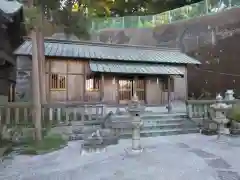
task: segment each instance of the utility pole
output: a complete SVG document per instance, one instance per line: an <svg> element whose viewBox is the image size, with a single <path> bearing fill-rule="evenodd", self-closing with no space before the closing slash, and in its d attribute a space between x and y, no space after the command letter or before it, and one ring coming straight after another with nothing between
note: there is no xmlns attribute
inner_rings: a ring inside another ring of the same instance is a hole
<svg viewBox="0 0 240 180"><path fill-rule="evenodd" d="M33 94L32 92L33 107L33 111L32 109L33 115L33 119L35 127L35 138L37 141L41 141L42 140L42 136L41 117L41 106L40 87L40 82L39 75L40 75L39 71L38 52L37 34L38 29L34 28L31 33L32 47L32 75L31 73L32 79L32 88Z"/></svg>

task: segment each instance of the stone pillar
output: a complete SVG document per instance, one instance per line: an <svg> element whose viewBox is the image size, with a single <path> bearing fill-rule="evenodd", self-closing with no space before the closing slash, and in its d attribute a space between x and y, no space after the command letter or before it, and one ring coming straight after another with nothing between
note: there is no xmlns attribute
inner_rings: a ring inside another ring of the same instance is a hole
<svg viewBox="0 0 240 180"><path fill-rule="evenodd" d="M128 109L127 109L131 117L132 121L132 145L131 152L141 152L142 150L142 148L140 142L140 129L143 124L142 120L141 119L140 114L144 111L144 107L141 106L137 96L135 94L129 104Z"/></svg>

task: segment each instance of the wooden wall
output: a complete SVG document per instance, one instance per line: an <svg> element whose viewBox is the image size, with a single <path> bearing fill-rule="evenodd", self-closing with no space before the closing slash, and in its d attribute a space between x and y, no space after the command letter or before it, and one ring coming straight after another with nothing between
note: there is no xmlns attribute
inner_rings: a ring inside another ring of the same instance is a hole
<svg viewBox="0 0 240 180"><path fill-rule="evenodd" d="M85 89L85 85L87 77L90 73L88 61L74 60L68 60L48 59L46 62L46 77L47 99L50 101L88 101L96 102L100 101L101 87L96 91L88 91ZM158 83L156 77L145 77L145 99L148 104L163 104L167 102L167 92L163 91L162 83L159 79ZM118 91L118 76L108 75L104 74L103 95L103 101L114 104L118 103L119 94ZM174 90L171 94L171 98L174 100L185 100L187 96L187 74L186 67L183 66L178 68L185 73L184 78L178 77L174 77ZM49 88L51 84L51 74L57 74L63 77L66 77L66 88L57 89ZM99 76L100 80L102 78Z"/></svg>
<svg viewBox="0 0 240 180"><path fill-rule="evenodd" d="M157 81L157 77L148 77L146 83L146 100L148 104L166 104L168 100L168 93L167 91L163 91L163 81L162 83L160 79ZM173 77L173 81L174 85L173 84L174 89L171 93L171 99L174 100L186 100L187 98L187 70L185 66L180 66L182 67L177 66L177 68L183 72L184 72L184 77L180 77L176 76Z"/></svg>
<svg viewBox="0 0 240 180"><path fill-rule="evenodd" d="M47 98L51 101L81 101L84 99L85 81L84 82L85 74L85 68L87 63L86 61L76 60L67 60L51 59L47 59L46 62L46 78ZM51 75L53 74L57 74L63 77L65 77L66 88L64 89L57 89L49 88L51 85Z"/></svg>

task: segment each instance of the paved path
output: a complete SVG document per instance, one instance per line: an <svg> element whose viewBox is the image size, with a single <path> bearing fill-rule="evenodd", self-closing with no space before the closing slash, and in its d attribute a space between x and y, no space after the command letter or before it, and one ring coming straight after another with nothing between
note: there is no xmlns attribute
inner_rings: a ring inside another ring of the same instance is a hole
<svg viewBox="0 0 240 180"><path fill-rule="evenodd" d="M122 140L119 145L109 147L103 152L80 155L80 146L81 142L71 142L68 147L59 151L44 155L32 157L24 156L18 156L11 160L6 160L0 167L0 180L240 180L240 138L231 139L227 142L216 142L216 137L203 136L199 134L192 134L190 135L168 136L142 139L142 143L145 148L143 152L137 156L131 156L126 154L125 150L131 146L131 140Z"/></svg>

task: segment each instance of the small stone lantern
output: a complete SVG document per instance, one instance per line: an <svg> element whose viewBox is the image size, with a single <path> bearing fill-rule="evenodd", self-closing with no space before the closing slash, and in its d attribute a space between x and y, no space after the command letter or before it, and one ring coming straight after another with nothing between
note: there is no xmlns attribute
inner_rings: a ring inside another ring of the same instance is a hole
<svg viewBox="0 0 240 180"><path fill-rule="evenodd" d="M223 99L221 95L219 93L216 98L216 100L217 100L215 104L211 105L211 107L214 113L213 114L213 121L215 121L218 125L218 140L222 134L223 135L229 134L229 129L224 127L226 126L226 125L229 121L230 120L226 118L226 112L230 110L231 109L231 105L227 105L227 104L221 102Z"/></svg>
<svg viewBox="0 0 240 180"><path fill-rule="evenodd" d="M131 117L132 121L131 120L132 128L132 151L137 152L141 152L142 150L142 148L140 144L140 128L142 127L143 123L141 119L140 114L143 113L145 108L142 106L141 105L136 94L131 98L133 99L129 102L127 110Z"/></svg>
<svg viewBox="0 0 240 180"><path fill-rule="evenodd" d="M227 90L225 93L225 100L234 100L235 99L233 95L234 95L234 91L232 90Z"/></svg>

